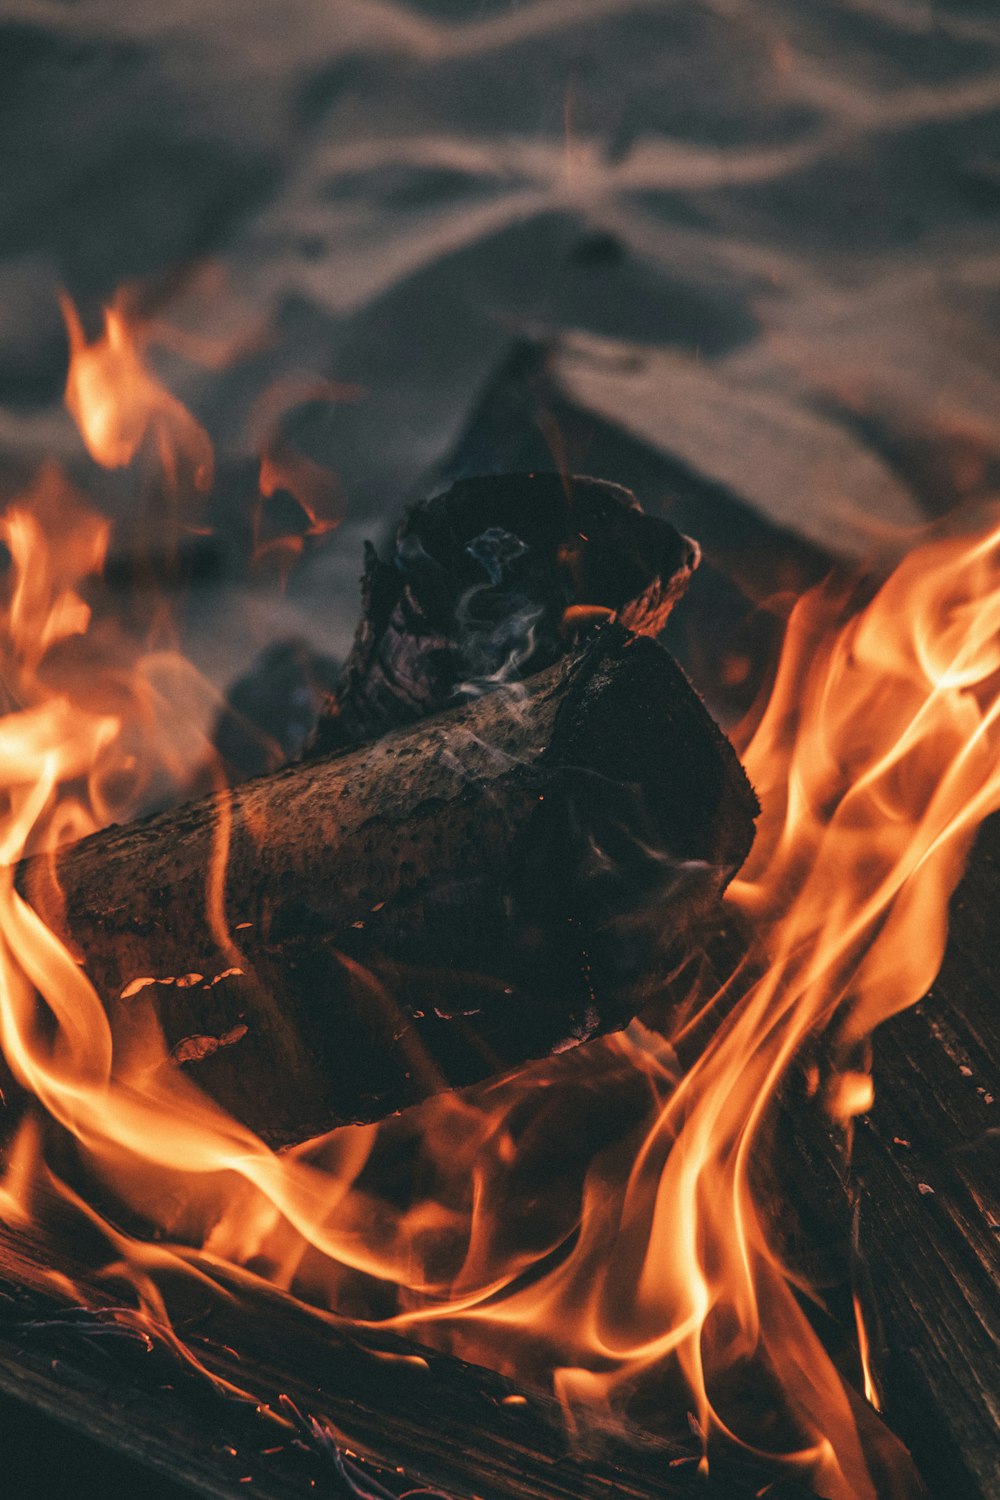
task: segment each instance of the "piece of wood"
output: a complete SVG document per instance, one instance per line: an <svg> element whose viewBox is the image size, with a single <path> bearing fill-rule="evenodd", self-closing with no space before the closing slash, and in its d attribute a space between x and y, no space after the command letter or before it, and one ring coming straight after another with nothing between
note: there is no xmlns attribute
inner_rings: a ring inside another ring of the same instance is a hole
<svg viewBox="0 0 1000 1500"><path fill-rule="evenodd" d="M440 494L410 506L400 522L388 562L366 544L361 614L353 649L315 734L315 754L364 742L510 681L520 680L552 665L563 655L583 622L614 615L635 632L657 636L699 562L699 548L666 520L644 513L632 492L619 485L585 476L541 472L465 477Z"/></svg>
<svg viewBox="0 0 1000 1500"><path fill-rule="evenodd" d="M784 618L782 606L828 575L835 558L771 521L734 494L669 454L647 445L618 426L574 404L551 377L551 348L523 341L513 347L488 381L466 426L430 486L442 490L459 477L482 472L545 470L557 454L561 468L570 471L586 466L592 474L612 474L658 516L699 541L701 560L678 609L673 610L661 639L695 683L722 725L737 725L761 697L780 649Z"/></svg>
<svg viewBox="0 0 1000 1500"><path fill-rule="evenodd" d="M1000 1491L1000 1027L996 1000L1000 979L1000 819L983 827L950 907L948 944L941 971L927 997L881 1026L873 1040L874 1107L848 1131L833 1123L809 1096L800 1074L790 1077L776 1124L777 1136L763 1174L781 1199L786 1254L822 1293L831 1320L823 1324L824 1337L859 1390L862 1386L852 1294L860 1295L870 1340L870 1363L886 1423L906 1445L933 1500L993 1500ZM747 944L745 936L730 939L734 951Z"/></svg>
<svg viewBox="0 0 1000 1500"><path fill-rule="evenodd" d="M103 1452L101 1474L115 1479L115 1457L122 1459L121 1487L101 1491L110 1496L132 1494L138 1465L150 1476L152 1494L171 1477L183 1492L227 1500L246 1493L268 1500L301 1500L305 1495L352 1494L386 1500L427 1489L446 1500L684 1500L751 1500L774 1476L748 1461L718 1460L707 1477L698 1472L699 1448L688 1429L673 1442L595 1418L574 1441L553 1399L460 1360L409 1344L391 1333L352 1327L332 1317L316 1315L247 1275L205 1263L220 1287L178 1274L158 1277L172 1325L206 1372L195 1375L122 1311L130 1293L95 1276L87 1264L38 1241L0 1227L0 1417L4 1419L5 1474L25 1472L30 1484L17 1494L59 1500L90 1491L88 1464ZM46 1470L44 1455L31 1452L34 1443L63 1450L72 1465L46 1489L31 1491L31 1475ZM87 1309L58 1300L49 1289L53 1269L75 1286ZM767 1487L768 1500L804 1500L805 1491L784 1480ZM236 1388L226 1392L207 1377Z"/></svg>
<svg viewBox="0 0 1000 1500"><path fill-rule="evenodd" d="M992 1500L1000 1491L1000 1014L996 1005L1000 979L1000 822L995 818L984 827L951 905L948 948L938 980L920 1004L890 1021L875 1035L875 1106L856 1128L850 1181L858 1206L859 1253L869 1283L866 1299L876 1333L873 1358L889 1422L911 1448L932 1494L952 1500Z"/></svg>
<svg viewBox="0 0 1000 1500"><path fill-rule="evenodd" d="M110 1018L118 1064L124 1067L162 1031L167 1057L235 1116L275 1145L302 1140L342 1123L380 1118L444 1087L466 1084L623 1025L664 985L689 948L693 932L749 849L757 803L735 755L671 657L650 639L608 624L585 646L516 690L490 695L353 753L294 765L227 793L126 827L108 829L48 860L23 864L18 881L30 901L84 963ZM225 913L228 941L212 913Z"/></svg>

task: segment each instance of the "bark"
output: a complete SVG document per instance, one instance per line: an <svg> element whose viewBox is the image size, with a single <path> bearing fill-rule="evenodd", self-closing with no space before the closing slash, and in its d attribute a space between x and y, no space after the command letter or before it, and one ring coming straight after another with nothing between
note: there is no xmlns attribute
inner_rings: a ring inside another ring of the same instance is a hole
<svg viewBox="0 0 1000 1500"><path fill-rule="evenodd" d="M125 1063L161 1032L167 1057L229 1111L276 1145L305 1139L341 1123L378 1119L444 1087L461 1086L624 1025L664 985L691 947L698 924L750 847L757 803L733 751L670 656L649 639L608 624L584 647L516 689L493 694L348 754L300 763L211 799L94 836L60 854L56 867L39 859L22 865L18 881L30 901L82 959L110 1017L117 1057ZM208 899L213 867L220 871L219 900Z"/></svg>

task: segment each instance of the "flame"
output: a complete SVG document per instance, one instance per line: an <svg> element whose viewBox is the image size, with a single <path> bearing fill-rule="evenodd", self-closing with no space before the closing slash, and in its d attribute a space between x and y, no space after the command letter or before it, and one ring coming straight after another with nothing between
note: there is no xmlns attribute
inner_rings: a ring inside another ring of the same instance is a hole
<svg viewBox="0 0 1000 1500"><path fill-rule="evenodd" d="M255 405L250 424L260 453L259 492L261 499L254 512L254 565L266 560L275 562L280 582L286 583L290 569L302 554L308 537L320 537L340 526L345 510L343 489L338 475L295 447L282 430L282 420L295 407L314 402L352 401L360 394L355 386L328 381L305 381L294 379L276 382ZM265 503L282 492L294 499L302 515L298 529L280 529L274 534L266 536Z"/></svg>
<svg viewBox="0 0 1000 1500"><path fill-rule="evenodd" d="M127 295L121 291L113 304L105 309L103 334L88 344L80 317L73 303L63 294L61 303L70 345L70 362L65 399L92 458L105 468L120 468L132 462L147 439L152 440L161 468L176 480L179 461L188 460L196 490L204 493L212 487L214 456L208 434L189 412L153 375L144 356L149 333L131 312Z"/></svg>
<svg viewBox="0 0 1000 1500"><path fill-rule="evenodd" d="M870 1363L870 1347L867 1328L860 1300L856 1292L853 1296L853 1304L864 1390L865 1397L875 1410L880 1410L881 1405Z"/></svg>
<svg viewBox="0 0 1000 1500"><path fill-rule="evenodd" d="M98 586L112 528L53 468L0 519L10 561L0 601L0 661L7 712L0 725L0 1045L10 1078L35 1101L7 1153L0 1216L14 1228L33 1222L51 1192L106 1235L110 1273L130 1279L140 1314L186 1358L196 1358L171 1331L158 1278L171 1267L208 1278L213 1261L235 1262L310 1301L399 1329L558 1391L572 1422L593 1406L633 1404L650 1422L683 1419L711 1454L733 1442L805 1477L830 1500L875 1500L873 1421L828 1356L805 1309L818 1293L786 1258L767 1166L781 1087L801 1068L817 1103L844 1125L873 1102L866 1054L873 1029L926 993L945 951L947 903L979 822L1000 804L1000 511L983 517L974 535L932 535L884 581L833 582L803 597L792 611L769 699L742 751L765 808L756 845L729 898L755 941L720 987L696 980L681 1023L634 1022L627 1031L463 1094L444 1096L383 1125L345 1129L279 1157L202 1095L153 1039L116 1056L104 1005L85 972L17 891L15 862L136 812L151 784L181 798L200 777L217 785L219 834L204 896L226 961L239 968L239 933L230 933L223 901L229 806L203 728L213 696L184 662L132 639ZM64 303L72 353L66 400L92 457L107 468L132 463L148 443L170 482L205 489L213 472L208 436L146 366L143 331L119 301L90 345L70 303ZM164 1237L155 1244L114 1229L45 1163L49 1129L71 1136L91 1178ZM267 449L261 490L289 485L314 526L334 522L308 487L328 482L307 468L294 473ZM405 1149L419 1165L404 1203L388 1166ZM865 1394L875 1400L863 1322L856 1311ZM238 1039L188 1037L194 1050ZM142 983L190 981L182 975L146 977Z"/></svg>

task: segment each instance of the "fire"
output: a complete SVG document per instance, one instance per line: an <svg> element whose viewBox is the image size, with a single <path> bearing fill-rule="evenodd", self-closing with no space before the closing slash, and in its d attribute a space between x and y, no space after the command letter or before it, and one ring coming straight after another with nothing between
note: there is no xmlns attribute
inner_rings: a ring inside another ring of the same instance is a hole
<svg viewBox="0 0 1000 1500"><path fill-rule="evenodd" d="M18 893L13 867L25 852L47 853L58 893L58 845L139 810L151 784L181 799L200 778L218 785L220 836L205 898L234 969L241 956L221 903L227 804L205 731L214 697L180 658L150 649L116 620L98 581L112 526L52 468L0 520L9 562L0 611L0 660L7 713L0 726L0 1044L10 1077L40 1108L27 1114L7 1154L0 1215L15 1228L33 1220L44 1187L98 1224L101 1219L44 1162L50 1124L72 1137L91 1177L166 1237L154 1245L105 1226L111 1262L132 1281L141 1314L163 1329L158 1272L182 1263L207 1276L214 1258L242 1264L302 1297L366 1320L387 1320L427 1341L557 1389L572 1421L588 1406L638 1402L643 1413L688 1414L709 1455L727 1442L767 1453L835 1500L876 1495L864 1408L828 1357L803 1307L814 1292L784 1257L765 1171L779 1093L796 1067L808 1071L817 1103L846 1124L873 1102L866 1054L873 1029L928 990L944 953L947 905L979 822L1000 804L1000 512L969 535L933 535L878 586L864 578L815 590L794 607L770 697L741 751L765 809L757 842L729 897L756 940L719 991L695 991L676 1032L646 1024L462 1095L445 1096L381 1126L346 1129L279 1157L200 1094L153 1043L116 1057L104 1005L84 971ZM204 430L148 370L142 327L118 301L92 344L66 302L71 358L66 398L91 457L106 468L130 464L149 445L170 484L209 487L213 456ZM265 449L260 490L290 487L316 530L335 523L341 500L320 473L271 444ZM422 1166L404 1204L386 1188L386 1164L403 1145ZM678 1060L712 1015L722 1016L686 1068ZM865 1393L874 1400L864 1325L856 1303ZM753 1421L741 1398L741 1379L758 1390ZM182 973L134 983L202 981Z"/></svg>
<svg viewBox="0 0 1000 1500"><path fill-rule="evenodd" d="M204 493L211 488L215 458L208 435L185 407L162 386L149 369L144 353L148 335L141 321L130 310L128 297L120 292L114 303L105 309L103 334L89 344L76 308L65 295L61 300L70 346L70 364L65 395L66 404L94 461L106 468L119 468L130 464L148 438L153 442L161 469L176 479L179 460L189 461L195 490Z"/></svg>
<svg viewBox="0 0 1000 1500"><path fill-rule="evenodd" d="M257 403L251 421L260 454L259 488L260 500L254 511L254 563L273 559L282 583L286 582L291 568L302 553L306 537L320 537L339 526L344 516L344 496L338 476L312 458L296 449L282 433L282 418L296 405L311 401L331 402L356 399L357 388L328 381L307 382L289 381L274 384ZM267 534L264 504L280 491L292 496L300 508L303 523L300 531Z"/></svg>

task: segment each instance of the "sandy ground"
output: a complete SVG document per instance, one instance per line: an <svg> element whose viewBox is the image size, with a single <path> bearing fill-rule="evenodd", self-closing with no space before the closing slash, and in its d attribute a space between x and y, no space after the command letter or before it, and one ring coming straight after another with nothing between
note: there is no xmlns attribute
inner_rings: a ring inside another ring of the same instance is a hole
<svg viewBox="0 0 1000 1500"><path fill-rule="evenodd" d="M355 615L360 544L442 467L513 346L529 341L549 348L549 377L573 404L695 481L690 529L719 527L712 508L731 501L830 552L853 554L995 486L1000 469L1000 9L993 0L633 0L283 0L279 3L6 0L0 32L0 447L12 472L53 451L73 458L79 447L58 405L67 352L54 293L65 285L91 318L120 281L188 272L161 285L160 312L212 341L252 346L212 370L179 355L164 359L164 373L207 425L225 462L249 451L253 399L278 377L321 374L358 385L359 399L309 411L302 441L344 479L348 519L301 567L286 597L223 572L206 590L190 632L196 657L223 684L271 638L298 633L334 653L343 650ZM223 265L226 286L213 292L190 268Z"/></svg>

